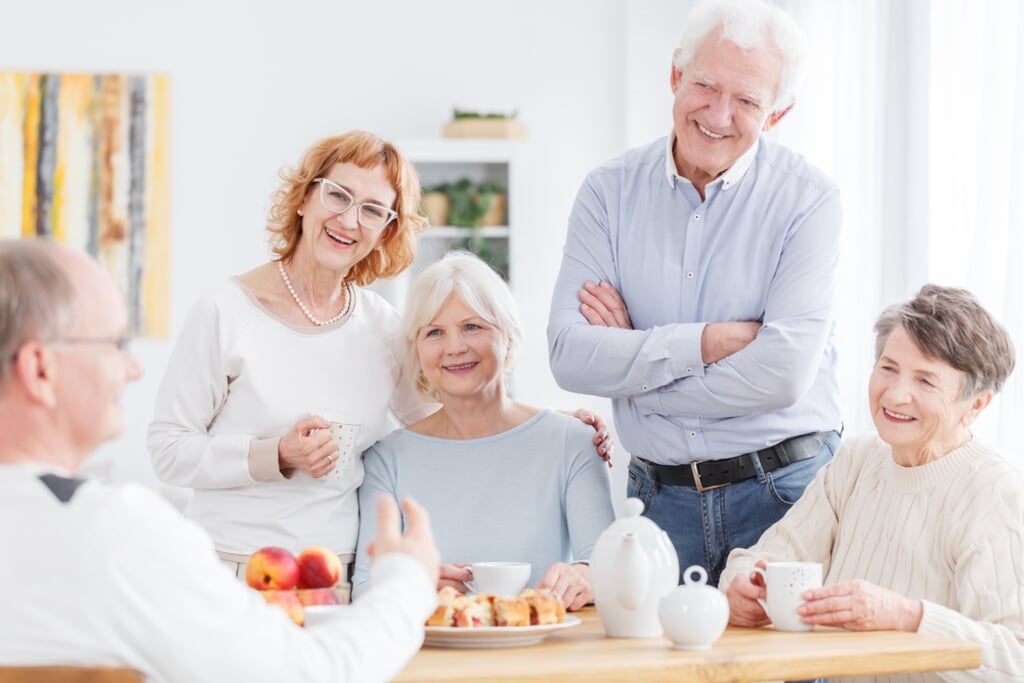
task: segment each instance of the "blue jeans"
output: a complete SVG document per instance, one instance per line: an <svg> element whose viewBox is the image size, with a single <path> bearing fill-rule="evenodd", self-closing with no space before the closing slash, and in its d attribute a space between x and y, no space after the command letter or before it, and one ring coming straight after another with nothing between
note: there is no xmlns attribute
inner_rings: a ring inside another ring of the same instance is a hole
<svg viewBox="0 0 1024 683"><path fill-rule="evenodd" d="M628 473L627 496L639 498L645 505L644 515L666 531L676 549L681 574L689 565L700 565L708 571L710 585L717 585L729 553L733 548L752 546L767 528L780 519L799 497L821 467L830 461L840 443L840 433L832 432L825 440L815 457L793 463L770 472L764 472L755 457L756 476L724 487L700 492L694 487L663 485L649 478L644 470L631 461Z"/></svg>

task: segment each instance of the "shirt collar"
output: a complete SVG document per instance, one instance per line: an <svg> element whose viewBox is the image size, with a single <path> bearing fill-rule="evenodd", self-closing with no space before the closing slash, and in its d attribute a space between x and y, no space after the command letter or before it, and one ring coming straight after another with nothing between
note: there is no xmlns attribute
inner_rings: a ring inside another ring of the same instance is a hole
<svg viewBox="0 0 1024 683"><path fill-rule="evenodd" d="M723 190L727 190L740 181L753 162L760 144L760 136L754 143L728 170L708 184L708 186L721 182ZM665 160L667 178L671 187L675 187L677 178L690 182L678 174L673 155L673 148L676 137L673 129L667 138L666 161Z"/></svg>

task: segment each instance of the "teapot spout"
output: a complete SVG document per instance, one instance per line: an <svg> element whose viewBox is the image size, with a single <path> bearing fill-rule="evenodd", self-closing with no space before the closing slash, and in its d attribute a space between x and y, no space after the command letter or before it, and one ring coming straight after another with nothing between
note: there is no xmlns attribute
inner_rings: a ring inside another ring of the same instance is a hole
<svg viewBox="0 0 1024 683"><path fill-rule="evenodd" d="M650 562L645 551L635 533L630 532L623 535L619 550L615 561L614 572L618 601L625 609L634 610L639 608L645 603L650 587L651 569Z"/></svg>

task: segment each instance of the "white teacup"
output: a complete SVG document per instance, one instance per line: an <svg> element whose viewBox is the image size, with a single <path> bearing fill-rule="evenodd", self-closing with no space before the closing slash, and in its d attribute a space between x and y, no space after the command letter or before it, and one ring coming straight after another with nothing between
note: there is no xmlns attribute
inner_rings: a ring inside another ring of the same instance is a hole
<svg viewBox="0 0 1024 683"><path fill-rule="evenodd" d="M807 590L822 586L822 564L814 562L768 562L765 569L756 566L752 571L751 578L755 574L762 576L768 600L758 600L777 631L813 631L813 625L804 623L797 610L804 603L803 594Z"/></svg>
<svg viewBox="0 0 1024 683"><path fill-rule="evenodd" d="M335 481L340 480L348 469L355 454L356 441L360 427L359 423L339 417L320 413L320 417L331 422L330 429L337 443L338 453L333 469L322 478L328 481Z"/></svg>
<svg viewBox="0 0 1024 683"><path fill-rule="evenodd" d="M465 584L472 591L478 593L489 593L499 595L517 595L527 586L531 573L531 564L526 562L480 562L471 564L470 568L474 578Z"/></svg>

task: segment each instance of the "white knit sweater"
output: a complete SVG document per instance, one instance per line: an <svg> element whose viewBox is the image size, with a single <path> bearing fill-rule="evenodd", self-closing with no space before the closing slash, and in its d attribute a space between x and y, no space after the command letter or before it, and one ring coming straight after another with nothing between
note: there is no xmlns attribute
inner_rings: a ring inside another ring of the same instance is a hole
<svg viewBox="0 0 1024 683"><path fill-rule="evenodd" d="M905 682L1024 681L1024 475L992 450L976 440L929 464L907 468L894 463L889 446L872 434L847 439L829 465L823 468L794 507L751 548L732 551L719 585L724 590L735 577L751 570L756 559L822 561L826 584L862 579L923 602L924 610L919 632L971 640L983 645L983 666L976 670L860 678L856 681Z"/></svg>

